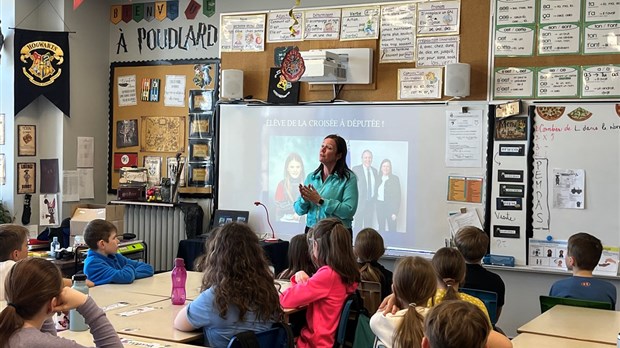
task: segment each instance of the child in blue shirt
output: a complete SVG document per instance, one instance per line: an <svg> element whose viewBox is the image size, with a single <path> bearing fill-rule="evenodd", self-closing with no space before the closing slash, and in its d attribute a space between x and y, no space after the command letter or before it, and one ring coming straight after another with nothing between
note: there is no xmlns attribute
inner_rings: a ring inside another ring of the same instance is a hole
<svg viewBox="0 0 620 348"><path fill-rule="evenodd" d="M615 310L616 300L616 289L614 285L606 281L593 278L593 271L600 259L603 247L601 241L597 238L587 233L582 233L573 234L568 241L566 260L566 264L569 270L572 270L573 276L570 278L557 281L551 287L549 295L551 296L605 302L610 302Z"/></svg>
<svg viewBox="0 0 620 348"><path fill-rule="evenodd" d="M84 232L84 240L90 249L84 262L84 272L91 281L96 285L115 283L127 284L131 283L136 279L149 277L154 274L154 270L151 265L141 262L129 259L118 253L119 240L117 238L117 229L112 223L100 219L96 219L88 223Z"/></svg>

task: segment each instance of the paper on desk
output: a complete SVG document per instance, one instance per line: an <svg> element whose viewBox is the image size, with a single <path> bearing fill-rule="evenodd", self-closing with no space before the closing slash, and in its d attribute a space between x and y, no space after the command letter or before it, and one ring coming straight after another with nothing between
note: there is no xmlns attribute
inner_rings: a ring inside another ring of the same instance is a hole
<svg viewBox="0 0 620 348"><path fill-rule="evenodd" d="M460 228L467 226L473 226L477 227L481 229L483 228L479 217L475 209L465 213L461 213L449 216L448 220L450 227L452 236L456 234Z"/></svg>
<svg viewBox="0 0 620 348"><path fill-rule="evenodd" d="M136 308L136 309L124 312L118 313L119 316L124 317L128 317L148 312L155 310L159 308L148 306L143 306L145 307Z"/></svg>

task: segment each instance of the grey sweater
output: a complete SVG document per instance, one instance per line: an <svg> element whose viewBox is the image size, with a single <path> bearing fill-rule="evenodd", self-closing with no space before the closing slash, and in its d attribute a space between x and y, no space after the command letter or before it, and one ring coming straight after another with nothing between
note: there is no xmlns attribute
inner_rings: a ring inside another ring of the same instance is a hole
<svg viewBox="0 0 620 348"><path fill-rule="evenodd" d="M9 341L9 347L14 348L28 348L35 347L58 348L74 348L85 347L69 339L58 337L52 320L48 319L44 323L40 331L35 328L24 328L20 329L13 334ZM102 309L97 306L93 299L89 297L85 303L76 309L84 317L86 322L90 327L90 331L94 339L95 347L107 347L122 348L123 346L117 334Z"/></svg>

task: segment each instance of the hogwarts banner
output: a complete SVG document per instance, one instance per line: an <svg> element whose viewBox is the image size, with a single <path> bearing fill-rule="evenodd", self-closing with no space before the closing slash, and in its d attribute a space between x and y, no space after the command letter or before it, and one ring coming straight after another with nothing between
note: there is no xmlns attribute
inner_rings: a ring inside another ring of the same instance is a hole
<svg viewBox="0 0 620 348"><path fill-rule="evenodd" d="M67 32L50 32L15 29L14 44L15 60L14 92L15 116L40 95L44 95L66 115L70 117L70 110L69 45Z"/></svg>

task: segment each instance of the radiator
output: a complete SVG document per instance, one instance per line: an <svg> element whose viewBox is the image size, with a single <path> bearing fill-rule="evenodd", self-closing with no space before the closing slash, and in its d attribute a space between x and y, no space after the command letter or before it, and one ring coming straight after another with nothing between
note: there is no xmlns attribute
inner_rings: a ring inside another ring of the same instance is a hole
<svg viewBox="0 0 620 348"><path fill-rule="evenodd" d="M186 232L185 228L184 215L179 208L171 207L132 205L127 205L125 210L124 227L126 233L132 233L136 234L137 238L144 241L147 246L147 262L154 267L155 272L172 270L174 264L174 259L177 254L178 245L180 240L186 239Z"/></svg>

